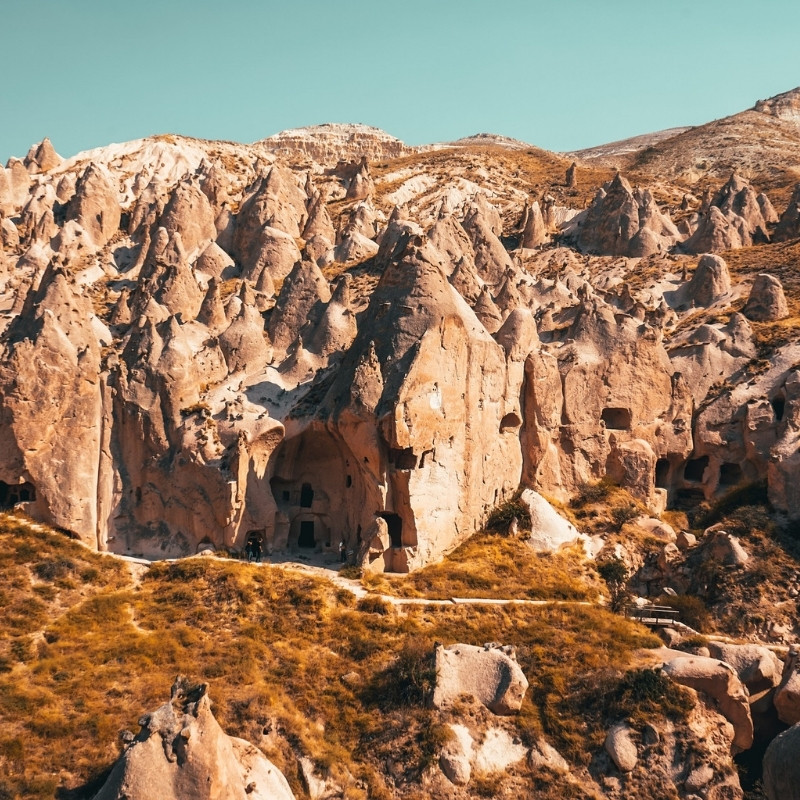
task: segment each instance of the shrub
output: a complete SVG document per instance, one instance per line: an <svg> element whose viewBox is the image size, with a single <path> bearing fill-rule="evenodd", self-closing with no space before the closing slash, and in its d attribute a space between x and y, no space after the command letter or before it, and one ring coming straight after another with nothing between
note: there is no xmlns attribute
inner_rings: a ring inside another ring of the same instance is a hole
<svg viewBox="0 0 800 800"><path fill-rule="evenodd" d="M362 576L362 569L355 565L346 565L341 567L338 573L340 577L341 577L353 580L359 580Z"/></svg>
<svg viewBox="0 0 800 800"><path fill-rule="evenodd" d="M391 613L391 605L381 597L374 595L368 595L359 599L356 607L359 612L372 613L386 615Z"/></svg>
<svg viewBox="0 0 800 800"><path fill-rule="evenodd" d="M624 525L637 517L639 513L635 506L627 505L613 508L610 513L617 531L620 531Z"/></svg>
<svg viewBox="0 0 800 800"><path fill-rule="evenodd" d="M711 616L704 602L698 597L691 595L679 595L675 596L663 595L658 598L658 603L679 611L681 621L693 629L702 633L711 630Z"/></svg>
<svg viewBox="0 0 800 800"><path fill-rule="evenodd" d="M44 561L37 564L32 568L39 579L50 581L65 578L71 574L76 568L76 564L70 558L61 558L59 559Z"/></svg>
<svg viewBox="0 0 800 800"><path fill-rule="evenodd" d="M717 522L730 513L746 506L759 506L765 511L769 503L767 491L767 482L765 480L739 486L731 490L696 517L695 524L699 527L707 527Z"/></svg>
<svg viewBox="0 0 800 800"><path fill-rule="evenodd" d="M529 509L526 504L517 498L505 502L493 509L488 518L486 525L487 530L506 536L509 532L512 522L516 517L520 529L530 531L532 522Z"/></svg>
<svg viewBox="0 0 800 800"><path fill-rule="evenodd" d="M579 487L577 495L573 499L571 503L573 507L578 508L591 503L597 503L605 501L609 496L613 487L613 483L608 478L604 478L595 483L584 483Z"/></svg>
<svg viewBox="0 0 800 800"><path fill-rule="evenodd" d="M627 597L626 584L628 577L628 570L623 561L616 556L598 564L597 569L599 575L605 582L608 588L611 601L611 609L616 612L620 611Z"/></svg>
<svg viewBox="0 0 800 800"><path fill-rule="evenodd" d="M389 667L379 674L366 692L368 701L389 708L416 707L425 705L436 684L436 672L433 641L423 636L412 636L405 641L396 659Z"/></svg>

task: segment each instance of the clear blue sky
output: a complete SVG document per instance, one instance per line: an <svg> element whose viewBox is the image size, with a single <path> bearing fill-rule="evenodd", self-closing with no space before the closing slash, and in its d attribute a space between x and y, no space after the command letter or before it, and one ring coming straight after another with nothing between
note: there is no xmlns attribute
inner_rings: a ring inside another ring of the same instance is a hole
<svg viewBox="0 0 800 800"><path fill-rule="evenodd" d="M0 160L24 155L31 143L49 135L58 151L67 156L90 147L164 132L251 142L283 129L328 121L361 122L380 127L412 144L446 140L490 130L555 150L569 150L681 124L698 124L747 108L758 100L800 85L800 2L796 0L451 0L37 0L0 0Z"/></svg>

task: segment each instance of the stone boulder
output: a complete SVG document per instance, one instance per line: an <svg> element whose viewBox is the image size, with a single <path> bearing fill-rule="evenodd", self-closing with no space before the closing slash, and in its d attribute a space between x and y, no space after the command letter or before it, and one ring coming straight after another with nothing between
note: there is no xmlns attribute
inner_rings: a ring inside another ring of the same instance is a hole
<svg viewBox="0 0 800 800"><path fill-rule="evenodd" d="M779 734L768 746L763 760L762 786L768 800L800 800L800 759L798 755L800 751L800 724L794 724L791 728Z"/></svg>
<svg viewBox="0 0 800 800"><path fill-rule="evenodd" d="M452 739L446 744L440 755L439 764L442 771L451 783L460 786L468 784L471 777L472 769L471 762L474 757L474 741L467 728L460 724L451 724Z"/></svg>
<svg viewBox="0 0 800 800"><path fill-rule="evenodd" d="M758 275L754 281L746 304L742 312L749 320L760 321L773 321L785 318L789 315L789 310L781 282L777 277L763 273Z"/></svg>
<svg viewBox="0 0 800 800"><path fill-rule="evenodd" d="M437 678L432 700L434 708L442 708L453 703L462 695L472 695L495 714L506 715L518 712L529 684L517 662L512 648L488 644L481 647L464 644L456 644L446 647L438 644L435 651L435 662Z"/></svg>
<svg viewBox="0 0 800 800"><path fill-rule="evenodd" d="M751 696L775 687L780 683L783 667L781 660L769 648L753 644L740 645L711 642L708 647L712 656L732 666Z"/></svg>
<svg viewBox="0 0 800 800"><path fill-rule="evenodd" d="M94 800L226 800L295 800L290 786L281 772L255 747L243 740L226 735L212 714L207 684L194 686L180 676L172 687L170 700L155 711L145 715L139 721L141 729L122 753Z"/></svg>
<svg viewBox="0 0 800 800"><path fill-rule="evenodd" d="M736 753L749 749L753 743L753 725L747 691L732 667L726 663L716 659L698 656L682 656L666 662L663 666L664 672L677 683L702 692L712 698L716 705L716 710L726 718L733 726L732 752Z"/></svg>
<svg viewBox="0 0 800 800"><path fill-rule="evenodd" d="M604 742L604 747L614 763L621 772L631 772L636 766L638 759L637 747L632 737L633 730L625 723L620 723L611 728L608 732Z"/></svg>
<svg viewBox="0 0 800 800"><path fill-rule="evenodd" d="M528 507L531 517L531 533L527 541L534 551L540 553L551 553L556 551L561 547L579 541L586 544L588 540L586 536L582 534L567 520L559 514L556 510L542 495L531 489L526 489L519 498Z"/></svg>
<svg viewBox="0 0 800 800"><path fill-rule="evenodd" d="M741 545L738 538L721 530L709 532L704 543L705 553L715 562L728 566L740 566L746 563L749 558L748 554Z"/></svg>

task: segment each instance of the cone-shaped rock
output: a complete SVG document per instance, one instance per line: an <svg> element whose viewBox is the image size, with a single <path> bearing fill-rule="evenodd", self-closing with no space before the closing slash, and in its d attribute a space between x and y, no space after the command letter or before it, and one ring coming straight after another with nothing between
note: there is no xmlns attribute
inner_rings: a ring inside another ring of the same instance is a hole
<svg viewBox="0 0 800 800"><path fill-rule="evenodd" d="M205 249L217 236L214 213L207 197L193 181L183 180L177 185L170 198L158 223L160 227L164 227L170 234L180 233L184 247L189 254Z"/></svg>
<svg viewBox="0 0 800 800"><path fill-rule="evenodd" d="M742 313L749 319L757 321L772 321L782 319L789 316L789 310L781 281L777 277L763 273L758 275L754 281L746 304Z"/></svg>
<svg viewBox="0 0 800 800"><path fill-rule="evenodd" d="M249 374L260 370L272 360L272 348L268 337L264 329L264 319L254 306L241 304L240 310L229 326L219 337L219 345L224 355L230 373L245 372Z"/></svg>
<svg viewBox="0 0 800 800"><path fill-rule="evenodd" d="M311 320L319 319L318 315L331 296L328 282L315 263L301 260L293 269L284 281L269 323L269 334L277 352L285 351L296 338L305 324Z"/></svg>
<svg viewBox="0 0 800 800"><path fill-rule="evenodd" d="M773 241L784 241L796 238L800 238L800 182L795 187L792 196L786 209L781 216L777 226L773 234Z"/></svg>
<svg viewBox="0 0 800 800"><path fill-rule="evenodd" d="M66 214L67 220L75 220L85 229L97 247L104 246L119 229L121 213L117 190L113 185L111 177L103 168L91 163L77 181L74 195L67 206Z"/></svg>

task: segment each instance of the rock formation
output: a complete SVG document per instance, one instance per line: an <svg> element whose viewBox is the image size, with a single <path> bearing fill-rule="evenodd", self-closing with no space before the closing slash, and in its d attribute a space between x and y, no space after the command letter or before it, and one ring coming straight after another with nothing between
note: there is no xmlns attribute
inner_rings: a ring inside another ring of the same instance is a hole
<svg viewBox="0 0 800 800"><path fill-rule="evenodd" d="M619 172L612 182L598 192L592 204L582 218L573 220L573 225L578 226L577 243L581 251L603 255L621 255L633 257L643 257L654 253L668 251L680 240L679 232L668 216L659 210L649 190L632 189L627 180Z"/></svg>
<svg viewBox="0 0 800 800"><path fill-rule="evenodd" d="M767 197L757 194L746 180L733 173L728 181L713 197L707 210L692 236L680 246L685 253L711 253L748 246L769 240L768 229L769 219L765 219L765 212L770 219L774 213Z"/></svg>
<svg viewBox="0 0 800 800"><path fill-rule="evenodd" d="M207 684L194 686L180 676L172 687L170 701L140 718L141 730L128 744L94 800L184 800L189 797L204 800L293 800L294 796L285 777L257 748L245 741L225 734L212 714Z"/></svg>
<svg viewBox="0 0 800 800"><path fill-rule="evenodd" d="M749 749L753 743L753 724L746 690L731 666L715 659L695 656L677 657L663 665L666 674L678 683L704 693L713 699L722 715L732 723L733 729L732 750L738 752Z"/></svg>
<svg viewBox="0 0 800 800"><path fill-rule="evenodd" d="M529 684L517 663L512 648L490 645L479 647L462 644L447 646L436 646L435 657L437 680L432 699L434 707L440 708L457 700L463 695L472 695L495 714L510 714L519 710Z"/></svg>
<svg viewBox="0 0 800 800"><path fill-rule="evenodd" d="M756 321L773 321L785 318L789 315L789 309L780 280L772 275L763 273L758 275L754 281L746 304L743 310L744 315L749 319Z"/></svg>
<svg viewBox="0 0 800 800"><path fill-rule="evenodd" d="M672 503L712 499L743 482L767 479L774 505L795 514L798 427L791 342L762 380L723 397L714 393L761 357L764 333L757 323L782 318L794 300L769 277L756 277L743 314L735 312L743 288L718 255L703 254L690 281L677 282L690 259L669 254L681 237L652 194L617 175L584 212L568 206L562 161L549 184L533 187L512 174L510 188L482 170L452 176L442 157L414 162L402 176L368 167L368 160L390 158L379 137L356 154L335 125L315 144L302 133L255 145L148 140L62 162L46 141L0 172L0 294L4 360L0 375L0 497L23 498L29 513L71 531L96 547L128 553L186 555L205 542L236 549L255 531L268 549L332 551L341 540L368 570L407 571L435 560L481 527L492 509L519 490L566 501L585 484L607 477L627 488L656 516ZM735 176L700 208L698 223L719 214L741 240L757 241L775 223L770 204ZM547 550L574 536L571 530L550 537L539 530L531 538ZM82 446L67 449L73 431Z"/></svg>
<svg viewBox="0 0 800 800"><path fill-rule="evenodd" d="M800 184L796 184L792 196L773 233L773 241L785 241L797 238L800 238Z"/></svg>

